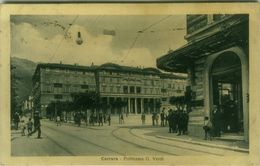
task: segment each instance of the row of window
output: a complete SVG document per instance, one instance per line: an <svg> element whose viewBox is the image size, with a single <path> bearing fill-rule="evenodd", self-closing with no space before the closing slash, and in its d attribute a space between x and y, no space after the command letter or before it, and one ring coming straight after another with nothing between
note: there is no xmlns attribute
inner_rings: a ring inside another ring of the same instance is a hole
<svg viewBox="0 0 260 166"><path fill-rule="evenodd" d="M176 83L167 83L169 84L156 80L142 80L142 81L138 79L122 78L116 78L106 77L102 77L101 82L104 83L115 83L128 82L132 81L142 83L143 81L144 85L149 86L154 86L163 85L164 89L166 86L167 88L171 88L175 89L175 87ZM177 89L181 89L185 90L185 85L179 85L181 84L177 85Z"/></svg>
<svg viewBox="0 0 260 166"><path fill-rule="evenodd" d="M90 91L95 90L95 86L88 85L70 86L63 86L63 84L57 83L55 83L54 86L43 86L42 92L51 93L63 93L80 92L85 92L90 90L92 90Z"/></svg>
<svg viewBox="0 0 260 166"><path fill-rule="evenodd" d="M67 73L74 74L78 74L83 75L81 74L86 75L94 75L94 72L90 71L79 71L75 70L63 69L58 69L60 68L55 69L45 68L46 73L47 72L51 72L49 71L53 72L58 73Z"/></svg>
<svg viewBox="0 0 260 166"><path fill-rule="evenodd" d="M103 85L101 91L103 92L112 93L116 93L133 94L167 94L172 93L175 91L170 91L166 89L156 88L145 88L137 86L109 86ZM182 90L177 90L176 93L180 93L185 92Z"/></svg>
<svg viewBox="0 0 260 166"><path fill-rule="evenodd" d="M95 78L93 77L60 77L56 76L58 77L44 77L42 78L42 82L49 83L55 83L53 82L58 83L84 83L82 84L86 83L90 83L95 84Z"/></svg>

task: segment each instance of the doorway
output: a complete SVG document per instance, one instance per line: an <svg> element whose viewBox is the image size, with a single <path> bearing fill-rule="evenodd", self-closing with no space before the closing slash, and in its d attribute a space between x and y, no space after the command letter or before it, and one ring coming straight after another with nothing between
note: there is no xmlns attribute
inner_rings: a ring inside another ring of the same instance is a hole
<svg viewBox="0 0 260 166"><path fill-rule="evenodd" d="M212 84L213 105L217 106L221 113L219 121L222 133L240 133L244 131L243 124L243 110L242 87L242 82L241 63L239 57L234 53L229 52L218 56L215 60L212 66L211 72ZM212 119L214 115L211 111L211 113Z"/></svg>

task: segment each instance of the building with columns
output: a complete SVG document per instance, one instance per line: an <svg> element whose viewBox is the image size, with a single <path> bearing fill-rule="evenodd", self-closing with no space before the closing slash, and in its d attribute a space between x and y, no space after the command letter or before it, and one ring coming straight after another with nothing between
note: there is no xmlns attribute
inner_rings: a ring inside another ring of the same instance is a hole
<svg viewBox="0 0 260 166"><path fill-rule="evenodd" d="M92 91L99 92L101 100L106 106L103 110L105 112L114 114L118 113L135 114L159 112L161 106L167 102L171 96L184 95L184 91L186 86L186 77L163 73L154 68L145 68L122 66L111 63L107 63L99 66L84 66L60 64L39 64L36 69L33 79L33 84L34 86L33 91L35 104L35 108L42 111L43 115L45 114L47 105L52 102L65 101L72 101L72 93ZM125 103L119 108L113 104L117 102Z"/></svg>
<svg viewBox="0 0 260 166"><path fill-rule="evenodd" d="M246 141L248 141L249 123L248 124L249 104L249 77L249 47L248 43L249 25L249 15L245 14L236 14L232 15L218 14L204 15L187 15L187 35L184 37L188 43L180 48L165 55L157 59L157 67L166 71L188 73L187 85L191 87L192 93L192 112L189 113L190 118L189 123L189 132L191 135L202 136L204 132L202 128L205 116L208 116L212 122L218 122L222 131L222 135L229 134L240 136ZM221 114L219 117L213 110L213 107L217 107Z"/></svg>

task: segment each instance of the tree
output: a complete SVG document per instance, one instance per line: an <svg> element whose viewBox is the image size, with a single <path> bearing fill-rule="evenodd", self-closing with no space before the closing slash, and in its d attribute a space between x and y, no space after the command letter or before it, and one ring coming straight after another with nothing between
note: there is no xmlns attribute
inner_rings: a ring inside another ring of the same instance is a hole
<svg viewBox="0 0 260 166"><path fill-rule="evenodd" d="M125 101L120 100L116 100L112 102L111 105L112 107L117 109L119 114L123 113L122 112L122 108L124 108L127 104L127 102Z"/></svg>
<svg viewBox="0 0 260 166"><path fill-rule="evenodd" d="M172 96L169 101L170 103L171 104L176 106L178 111L183 111L184 108L186 103L185 100L185 96Z"/></svg>
<svg viewBox="0 0 260 166"><path fill-rule="evenodd" d="M21 113L21 112L18 106L18 102L17 87L17 81L19 78L20 77L16 76L15 71L16 67L13 65L12 64L10 69L11 71L11 119L15 113L16 112Z"/></svg>
<svg viewBox="0 0 260 166"><path fill-rule="evenodd" d="M155 105L156 107L156 111L157 113L159 109L160 111L161 105L162 103L159 101L157 101Z"/></svg>

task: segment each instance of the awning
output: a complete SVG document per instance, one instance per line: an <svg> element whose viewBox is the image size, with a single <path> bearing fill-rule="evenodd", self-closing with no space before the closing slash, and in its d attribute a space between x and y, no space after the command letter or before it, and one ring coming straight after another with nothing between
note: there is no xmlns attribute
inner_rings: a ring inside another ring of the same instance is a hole
<svg viewBox="0 0 260 166"><path fill-rule="evenodd" d="M188 43L180 48L161 57L157 59L157 68L167 71L174 72L186 73L189 66L193 65L193 61L200 58L231 47L237 44L241 45L246 43L247 45L248 39L248 24L241 24L245 21L240 20L235 24L228 27L222 28L218 31L210 33L209 35L205 35L201 38L194 41Z"/></svg>

